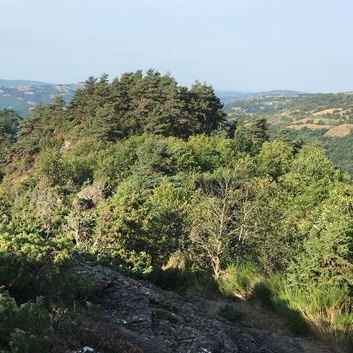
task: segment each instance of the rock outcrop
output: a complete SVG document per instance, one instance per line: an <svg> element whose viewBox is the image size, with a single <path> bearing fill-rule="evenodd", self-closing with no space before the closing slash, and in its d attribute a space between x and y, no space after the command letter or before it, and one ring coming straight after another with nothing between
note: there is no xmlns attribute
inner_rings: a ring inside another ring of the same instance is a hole
<svg viewBox="0 0 353 353"><path fill-rule="evenodd" d="M308 352L313 353L333 353L331 349L305 339L280 334L265 328L261 329L249 326L241 322L234 324L216 314L212 314L210 309L215 302L199 299L185 298L173 292L164 291L146 282L138 282L108 268L88 262L77 262L73 271L96 285L97 291L94 301L80 311L81 321L89 335L89 342L85 342L76 352L86 352L103 353L107 352L164 353L290 353Z"/></svg>

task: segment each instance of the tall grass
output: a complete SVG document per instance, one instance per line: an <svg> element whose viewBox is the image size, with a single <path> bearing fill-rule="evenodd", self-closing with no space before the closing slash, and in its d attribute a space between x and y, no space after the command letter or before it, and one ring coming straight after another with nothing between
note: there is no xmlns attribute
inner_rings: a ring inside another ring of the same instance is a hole
<svg viewBox="0 0 353 353"><path fill-rule="evenodd" d="M298 311L308 324L312 332L317 336L337 345L344 343L353 351L353 322L352 303L351 299L346 297L346 291L333 286L316 287L312 287L308 289L298 289L289 287L283 279L282 282L286 292L274 295L275 303L278 298L287 301L288 305Z"/></svg>
<svg viewBox="0 0 353 353"><path fill-rule="evenodd" d="M261 275L260 270L254 263L248 262L242 264L232 265L228 266L226 272L218 280L218 286L222 293L230 297L234 296L240 299L246 299L252 295L254 288L257 284L263 280L263 276Z"/></svg>
<svg viewBox="0 0 353 353"><path fill-rule="evenodd" d="M219 279L218 284L220 289L225 295L241 298L256 298L276 312L283 318L294 333L305 335L311 333L335 345L346 345L351 352L353 352L353 301L347 295L347 291L343 289L328 285L305 288L299 288L291 286L283 274L276 274L269 277L264 276L256 265L249 263L234 265L229 266L223 276Z"/></svg>

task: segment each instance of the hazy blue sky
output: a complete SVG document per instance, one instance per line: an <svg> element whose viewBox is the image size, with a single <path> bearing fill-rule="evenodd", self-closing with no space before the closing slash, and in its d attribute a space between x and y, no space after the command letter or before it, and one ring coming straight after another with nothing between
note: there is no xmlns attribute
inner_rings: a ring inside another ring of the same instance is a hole
<svg viewBox="0 0 353 353"><path fill-rule="evenodd" d="M188 85L196 79L212 84L216 89L249 90L292 89L306 91L338 91L353 90L353 0L123 0L0 0L0 78L14 79L20 78L64 83L82 81L91 74L98 75L105 72L113 77L128 70L155 68L163 73L170 72L182 84Z"/></svg>

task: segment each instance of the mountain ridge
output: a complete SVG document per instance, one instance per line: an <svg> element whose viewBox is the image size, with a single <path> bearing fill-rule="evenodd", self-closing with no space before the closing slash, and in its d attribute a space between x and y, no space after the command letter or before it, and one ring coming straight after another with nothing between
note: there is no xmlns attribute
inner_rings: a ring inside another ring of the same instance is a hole
<svg viewBox="0 0 353 353"><path fill-rule="evenodd" d="M0 109L8 109L13 110L24 116L28 115L31 110L40 102L47 104L51 102L56 96L61 96L66 101L70 101L77 89L82 86L79 84L58 84L46 83L38 81L12 80L4 80L0 79Z"/></svg>
<svg viewBox="0 0 353 353"><path fill-rule="evenodd" d="M215 90L217 96L221 99L224 104L228 104L230 103L248 99L251 98L255 98L267 96L272 95L294 95L305 94L304 92L291 90L274 90L254 92L248 92L225 90Z"/></svg>
<svg viewBox="0 0 353 353"><path fill-rule="evenodd" d="M54 85L51 83L33 80L29 80L17 79L13 80L9 79L0 79L0 86L3 87L9 87L28 86L43 86Z"/></svg>
<svg viewBox="0 0 353 353"><path fill-rule="evenodd" d="M69 101L74 95L76 90L82 87L82 83L75 83L61 84L30 80L24 80L20 79L16 80L0 79L0 109L10 109L15 111L22 115L28 115L35 105L41 102L45 104L50 103L57 95L62 96L65 101ZM216 94L225 105L229 103L257 97L261 97L269 95L292 95L301 94L301 92L289 90L275 90L259 92L248 92L225 90L215 90Z"/></svg>

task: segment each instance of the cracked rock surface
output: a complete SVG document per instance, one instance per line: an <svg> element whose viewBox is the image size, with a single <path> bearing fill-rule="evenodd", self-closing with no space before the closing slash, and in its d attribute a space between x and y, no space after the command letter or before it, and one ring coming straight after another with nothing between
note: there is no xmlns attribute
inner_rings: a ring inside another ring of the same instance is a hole
<svg viewBox="0 0 353 353"><path fill-rule="evenodd" d="M212 302L207 300L186 298L173 292L164 291L146 282L139 282L129 278L111 269L85 261L80 261L75 264L73 271L83 277L96 284L99 290L93 303L81 312L93 337L85 349L89 352L100 353L112 352L175 353L296 353L304 352L309 353L333 353L332 348L326 347L320 343L267 330L266 326L262 329L245 325L241 322L234 324L219 316L210 314L209 308ZM113 345L122 342L126 350L115 350ZM83 352L81 348L74 352Z"/></svg>

